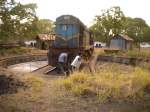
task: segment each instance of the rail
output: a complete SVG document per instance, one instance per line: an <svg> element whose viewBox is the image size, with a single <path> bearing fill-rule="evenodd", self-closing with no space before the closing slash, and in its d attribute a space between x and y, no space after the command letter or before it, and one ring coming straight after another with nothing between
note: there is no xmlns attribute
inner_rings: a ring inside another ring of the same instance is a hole
<svg viewBox="0 0 150 112"><path fill-rule="evenodd" d="M97 59L97 61L106 61L120 63L127 64L136 65L141 62L150 62L150 58L146 57L148 58L140 57L128 57L114 56L103 55L99 55Z"/></svg>
<svg viewBox="0 0 150 112"><path fill-rule="evenodd" d="M47 55L45 54L35 54L37 55L34 54L32 55L26 55L14 56L0 59L0 66L4 67L8 67L7 66L20 63L32 61L41 61L39 60L43 61L41 60L47 60Z"/></svg>

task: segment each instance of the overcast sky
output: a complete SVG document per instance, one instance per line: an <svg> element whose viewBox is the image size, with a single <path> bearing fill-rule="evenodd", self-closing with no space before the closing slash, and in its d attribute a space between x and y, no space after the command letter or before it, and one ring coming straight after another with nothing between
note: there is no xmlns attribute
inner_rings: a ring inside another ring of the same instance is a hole
<svg viewBox="0 0 150 112"><path fill-rule="evenodd" d="M15 1L20 1L23 3L37 3L38 8L37 10L37 14L39 17L40 18L50 19L54 21L55 21L58 16L66 14L70 14L75 16L79 18L84 24L88 26L92 24L93 18L94 20L95 15L100 15L102 9L107 9L113 6L120 6L122 11L124 12L125 16L134 17L132 18L138 17L143 18L150 26L150 1L148 0L17 0Z"/></svg>

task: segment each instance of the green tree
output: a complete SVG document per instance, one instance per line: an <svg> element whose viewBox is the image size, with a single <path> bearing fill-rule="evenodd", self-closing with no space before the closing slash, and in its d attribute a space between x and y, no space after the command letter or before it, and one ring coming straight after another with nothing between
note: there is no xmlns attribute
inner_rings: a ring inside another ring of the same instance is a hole
<svg viewBox="0 0 150 112"><path fill-rule="evenodd" d="M1 22L0 27L0 40L5 42L6 41L10 41L19 39L19 40L25 37L33 31L34 29L31 30L31 29L33 26L34 20L35 22L37 18L36 15L35 11L36 7L36 4L28 4L22 5L24 4L17 3L13 0L2 0L0 3L0 18Z"/></svg>
<svg viewBox="0 0 150 112"><path fill-rule="evenodd" d="M41 19L37 21L37 23L38 33L43 34L51 34L49 33L53 32L53 22L51 20L47 19Z"/></svg>
<svg viewBox="0 0 150 112"><path fill-rule="evenodd" d="M150 44L150 27L145 27L147 28L144 28L143 32L143 36L142 41L145 42L149 42Z"/></svg>
<svg viewBox="0 0 150 112"><path fill-rule="evenodd" d="M96 39L97 40L101 40L108 43L109 42L109 38L111 34L119 34L123 32L124 31L124 27L125 17L123 13L120 8L121 7L111 7L110 9L104 10L102 11L102 15L100 15L96 16L95 20L95 24L90 28L95 34L94 36Z"/></svg>
<svg viewBox="0 0 150 112"><path fill-rule="evenodd" d="M125 25L126 29L125 27L125 33L134 39L135 42L138 43L144 41L144 37L145 39L144 35L146 35L143 33L146 33L149 27L148 26L145 21L146 20L144 20L141 18L131 18L127 17L126 20Z"/></svg>

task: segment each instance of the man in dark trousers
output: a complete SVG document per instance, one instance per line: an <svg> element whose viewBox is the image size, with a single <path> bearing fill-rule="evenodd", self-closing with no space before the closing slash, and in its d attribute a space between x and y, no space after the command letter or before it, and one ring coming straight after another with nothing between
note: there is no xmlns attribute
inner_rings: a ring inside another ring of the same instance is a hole
<svg viewBox="0 0 150 112"><path fill-rule="evenodd" d="M65 75L67 75L66 71L67 63L68 54L64 52L60 54L58 58L58 69L59 71L57 72L60 72L64 74Z"/></svg>

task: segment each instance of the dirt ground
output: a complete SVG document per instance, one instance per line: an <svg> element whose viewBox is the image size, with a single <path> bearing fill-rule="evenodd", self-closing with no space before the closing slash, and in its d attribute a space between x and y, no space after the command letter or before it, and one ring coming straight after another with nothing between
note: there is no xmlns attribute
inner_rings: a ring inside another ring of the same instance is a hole
<svg viewBox="0 0 150 112"><path fill-rule="evenodd" d="M0 112L150 112L150 100L148 99L147 99L143 102L136 103L132 102L124 101L116 101L112 102L112 101L104 103L100 103L95 97L77 97L73 96L68 93L67 95L62 91L58 92L60 93L55 92L55 86L53 82L59 78L64 78L64 76L56 75L51 75L37 74L39 73L33 74L26 74L22 75L14 74L3 69L0 70L4 72L0 72L1 74L5 74L10 81L14 79L18 81L14 81L16 82L22 82L21 86L17 84L18 83L13 84L12 88L16 88L18 90L14 92L9 92L4 94L0 94ZM101 62L103 63L99 63L98 69L105 70L112 68L112 70L119 69L120 69L120 72L124 72L128 74L128 72L132 71L134 67L130 66L117 64L105 63ZM13 79L9 79L11 78L8 76L10 76L13 74ZM11 83L9 81L5 81L5 83ZM127 72L126 69L130 70ZM25 87L23 86L26 85Z"/></svg>

